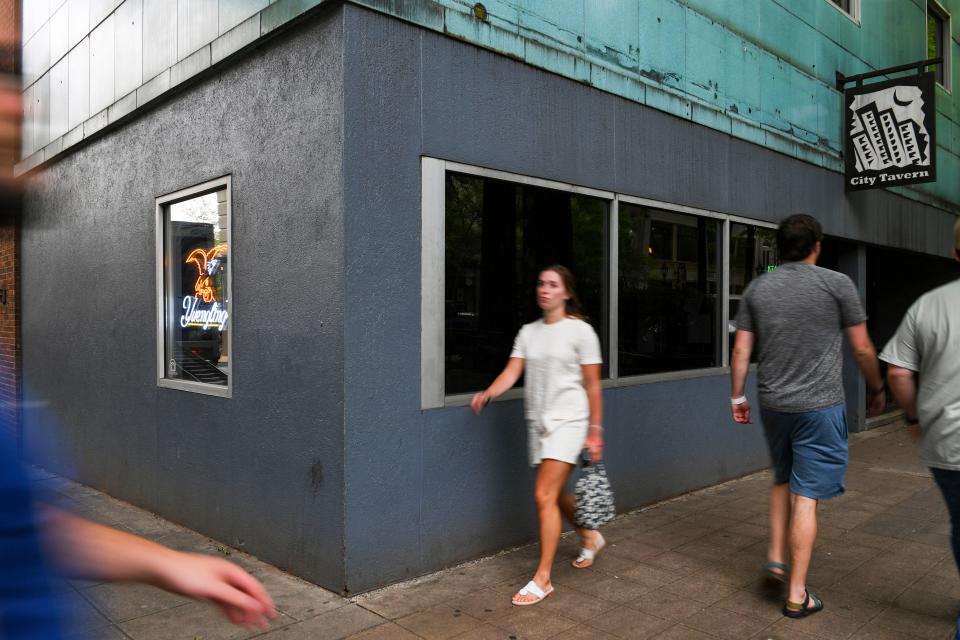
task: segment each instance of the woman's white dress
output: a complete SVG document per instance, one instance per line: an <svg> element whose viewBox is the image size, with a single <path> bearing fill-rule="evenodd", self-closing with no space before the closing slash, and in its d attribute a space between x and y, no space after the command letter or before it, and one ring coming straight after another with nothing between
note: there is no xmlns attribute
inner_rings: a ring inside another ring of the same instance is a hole
<svg viewBox="0 0 960 640"><path fill-rule="evenodd" d="M566 318L548 325L541 319L523 326L517 334L511 356L525 359L524 382L525 412L528 425L529 457L531 466L536 466L544 459L553 459L575 464L585 444L589 420L589 404L584 386L581 365L603 363L599 340L592 327L584 320Z"/></svg>

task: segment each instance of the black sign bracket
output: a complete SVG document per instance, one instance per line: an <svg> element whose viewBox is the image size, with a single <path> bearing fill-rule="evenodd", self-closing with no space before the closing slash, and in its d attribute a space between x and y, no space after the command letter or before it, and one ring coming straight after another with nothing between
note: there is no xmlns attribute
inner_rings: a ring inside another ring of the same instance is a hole
<svg viewBox="0 0 960 640"><path fill-rule="evenodd" d="M836 90L843 91L847 83L855 81L858 87L862 86L864 80L891 74L915 69L918 74L923 73L925 69L929 66L939 65L943 64L943 57L939 57L930 59L878 70L868 73L846 76L838 70L836 72Z"/></svg>

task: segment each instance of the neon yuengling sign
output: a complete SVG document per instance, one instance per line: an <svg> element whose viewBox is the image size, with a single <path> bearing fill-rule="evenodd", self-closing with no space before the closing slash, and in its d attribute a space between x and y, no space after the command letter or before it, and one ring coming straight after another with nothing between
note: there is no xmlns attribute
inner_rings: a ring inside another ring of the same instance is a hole
<svg viewBox="0 0 960 640"><path fill-rule="evenodd" d="M183 313L180 318L180 324L182 328L193 327L223 331L228 320L228 313L221 302L217 300L213 277L221 267L228 250L227 243L222 243L207 250L197 248L190 252L185 259L185 264L195 264L198 276L194 284L194 295L184 296L182 305Z"/></svg>

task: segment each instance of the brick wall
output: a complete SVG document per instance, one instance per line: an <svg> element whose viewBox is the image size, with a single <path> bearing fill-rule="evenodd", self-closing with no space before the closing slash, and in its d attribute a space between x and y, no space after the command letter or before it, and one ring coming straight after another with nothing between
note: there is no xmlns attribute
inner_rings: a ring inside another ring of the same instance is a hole
<svg viewBox="0 0 960 640"><path fill-rule="evenodd" d="M0 0L0 431L16 436L18 421L18 403L20 388L20 367L18 291L19 269L18 251L19 245L19 191L11 176L19 145L19 100L15 75L18 70L19 35L18 0Z"/></svg>

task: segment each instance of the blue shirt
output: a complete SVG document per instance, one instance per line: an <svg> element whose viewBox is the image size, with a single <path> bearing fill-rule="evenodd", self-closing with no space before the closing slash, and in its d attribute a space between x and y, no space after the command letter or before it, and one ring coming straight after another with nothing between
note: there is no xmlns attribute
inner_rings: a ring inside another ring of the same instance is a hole
<svg viewBox="0 0 960 640"><path fill-rule="evenodd" d="M54 574L49 564L41 542L31 489L26 472L6 438L0 436L0 638L7 640L58 640L63 637L62 623L64 615L63 602L56 596Z"/></svg>

